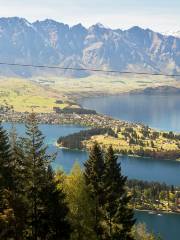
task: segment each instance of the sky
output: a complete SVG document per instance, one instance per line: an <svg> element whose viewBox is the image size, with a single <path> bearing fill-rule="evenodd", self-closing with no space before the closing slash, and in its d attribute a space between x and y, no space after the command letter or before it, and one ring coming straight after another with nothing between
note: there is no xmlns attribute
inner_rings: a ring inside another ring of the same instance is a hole
<svg viewBox="0 0 180 240"><path fill-rule="evenodd" d="M117 28L126 29L136 25L145 28L149 28L156 31L163 32L180 30L180 0L0 0L0 17L9 17L16 16L25 18L29 21L32 22L37 20L52 19L71 25L71 26L81 22L84 26L88 27L96 23L101 23L105 26L112 28Z"/></svg>

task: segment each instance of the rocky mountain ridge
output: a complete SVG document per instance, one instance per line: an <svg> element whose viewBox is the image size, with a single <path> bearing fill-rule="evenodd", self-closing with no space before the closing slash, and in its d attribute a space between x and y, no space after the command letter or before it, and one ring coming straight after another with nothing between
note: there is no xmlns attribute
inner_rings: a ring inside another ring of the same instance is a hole
<svg viewBox="0 0 180 240"><path fill-rule="evenodd" d="M108 70L133 71L153 72L176 73L180 73L180 38L160 34L149 29L143 29L136 26L124 31L120 29L113 29L107 28L100 24L96 24L88 28L86 28L80 24L70 27L69 25L61 23L48 19L31 23L22 18L15 17L13 18L0 18L0 62L5 62L27 64L56 65L62 67L92 68ZM33 68L27 68L2 66L0 69L0 75L18 75L26 77L34 75L40 75L47 74L54 75L59 74L59 71L45 69L41 70ZM74 77L81 77L93 74L90 72L60 71L61 75L70 75Z"/></svg>

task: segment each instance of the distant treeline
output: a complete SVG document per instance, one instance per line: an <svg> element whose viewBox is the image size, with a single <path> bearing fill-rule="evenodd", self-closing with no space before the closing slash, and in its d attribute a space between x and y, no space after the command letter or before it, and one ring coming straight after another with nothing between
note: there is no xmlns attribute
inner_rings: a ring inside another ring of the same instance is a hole
<svg viewBox="0 0 180 240"><path fill-rule="evenodd" d="M133 155L137 155L137 156L153 158L160 159L178 159L180 156L180 150L174 150L160 151L153 149L154 150L147 149L143 149L143 148L142 146L139 150L133 151L132 150L126 151L124 150L120 151L120 153L126 155L126 154Z"/></svg>
<svg viewBox="0 0 180 240"><path fill-rule="evenodd" d="M91 138L92 136L99 135L107 134L111 136L116 137L117 136L115 132L110 128L92 128L94 129L84 130L80 131L80 132L69 135L64 137L60 137L57 142L62 146L65 147L72 149L82 149L84 147L82 142Z"/></svg>
<svg viewBox="0 0 180 240"><path fill-rule="evenodd" d="M162 183L153 181L152 182L148 181L146 181L135 179L128 179L127 182L127 186L130 188L137 187L142 190L149 188L159 189L157 190L160 191L172 191L172 192L176 191L180 191L180 186L168 185L166 183Z"/></svg>
<svg viewBox="0 0 180 240"><path fill-rule="evenodd" d="M72 107L62 109L59 107L54 107L53 110L57 113L72 114L72 113L81 114L95 114L93 115L97 114L95 110L91 110L82 108L70 108Z"/></svg>

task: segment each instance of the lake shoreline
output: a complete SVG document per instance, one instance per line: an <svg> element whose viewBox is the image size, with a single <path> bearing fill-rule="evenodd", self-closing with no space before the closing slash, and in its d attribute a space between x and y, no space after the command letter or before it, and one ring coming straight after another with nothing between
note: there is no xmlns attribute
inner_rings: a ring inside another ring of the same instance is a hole
<svg viewBox="0 0 180 240"><path fill-rule="evenodd" d="M147 212L149 214L156 214L154 215L163 214L176 214L180 216L180 211L174 211L170 210L172 211L163 210L159 210L145 209L140 209L136 208L133 210L141 212Z"/></svg>
<svg viewBox="0 0 180 240"><path fill-rule="evenodd" d="M77 104L81 105L81 101L94 97L93 98L107 97L114 96L131 95L140 95L138 94L149 96L158 96L156 95L170 96L176 94L178 95L180 91L180 89L179 87L175 87L163 85L158 87L153 87L139 88L132 90L125 91L117 93L112 93L114 92L109 93L103 92L105 93L96 93L96 92L92 94L92 93L88 95L87 93L86 96L78 96L73 98L76 102ZM167 90L168 88L169 90L169 91Z"/></svg>
<svg viewBox="0 0 180 240"><path fill-rule="evenodd" d="M142 124L131 123L126 121L122 121L106 115L100 114L63 114L51 113L53 114L47 113L42 113L40 114L36 113L36 116L39 123L51 124L56 125L54 124L61 125L72 125L85 127L89 127L91 129L95 129L93 128L100 129L106 128L113 129L132 129L130 128L138 129L142 131L148 127ZM138 148L135 152L134 147L129 144L128 151L132 151L130 153L126 151L123 155L132 155L134 156L154 158L166 160L175 160L179 161L180 155L179 150L175 150L167 152L159 150L154 148L150 149L146 152L143 147L143 154L139 154L140 148L141 145L137 144ZM0 114L1 120L6 122L21 123L25 123L30 113L24 113L15 112L11 113ZM157 133L153 128L147 128L153 133ZM122 154L120 150L116 149L115 150L117 154ZM162 131L158 131L158 135L163 133ZM66 145L62 145L63 147L67 147ZM86 144L84 148L88 148ZM106 138L104 134L104 140ZM151 140L153 139L148 139ZM133 155L132 153L133 150Z"/></svg>
<svg viewBox="0 0 180 240"><path fill-rule="evenodd" d="M56 141L55 146L60 149L65 149L75 151L88 152L88 149L84 148L83 149L75 148L71 148L65 147L60 144L57 142ZM124 154L124 155L117 152L115 154L120 157L124 157L126 156L131 158L135 158L139 159L143 157L135 154L134 155L130 154ZM180 159L168 159L162 158L164 159L161 159L163 161L167 161L180 162ZM154 161L153 159L154 159L153 157L145 156L143 156L144 159L148 159ZM160 160L159 158L156 159L159 160Z"/></svg>

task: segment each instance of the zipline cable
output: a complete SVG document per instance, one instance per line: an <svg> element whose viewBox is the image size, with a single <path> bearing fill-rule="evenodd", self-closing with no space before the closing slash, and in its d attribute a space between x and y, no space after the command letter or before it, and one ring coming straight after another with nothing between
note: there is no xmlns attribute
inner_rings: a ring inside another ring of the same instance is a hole
<svg viewBox="0 0 180 240"><path fill-rule="evenodd" d="M56 69L63 70L80 71L86 71L95 72L110 73L125 74L142 75L158 76L175 77L180 77L180 74L169 74L157 73L139 72L128 71L112 70L95 69L89 68L84 68L66 67L54 66L46 65L42 65L26 64L14 63L0 62L0 65L12 66L25 67L39 68Z"/></svg>

